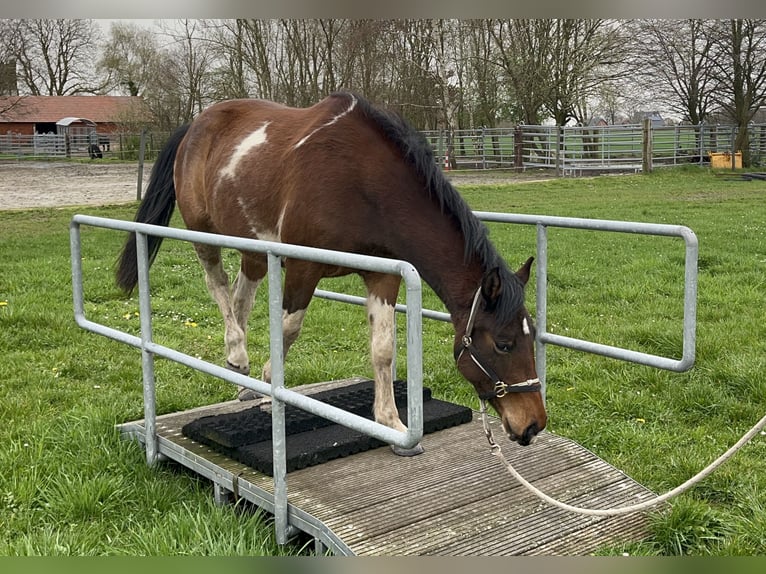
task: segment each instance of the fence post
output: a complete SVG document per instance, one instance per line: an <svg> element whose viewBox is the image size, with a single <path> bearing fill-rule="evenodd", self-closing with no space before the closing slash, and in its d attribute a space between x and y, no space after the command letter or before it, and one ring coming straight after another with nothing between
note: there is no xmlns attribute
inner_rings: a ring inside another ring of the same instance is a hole
<svg viewBox="0 0 766 574"><path fill-rule="evenodd" d="M642 169L643 173L650 173L652 170L652 126L650 118L645 118L643 122L642 162Z"/></svg>
<svg viewBox="0 0 766 574"><path fill-rule="evenodd" d="M523 132L522 128L519 124L514 131L514 167L515 171L519 172L523 171Z"/></svg>
<svg viewBox="0 0 766 574"><path fill-rule="evenodd" d="M555 136L556 140L555 147L555 171L556 177L560 177L562 175L561 164L561 154L563 145L562 130L562 126L556 126L555 131Z"/></svg>
<svg viewBox="0 0 766 574"><path fill-rule="evenodd" d="M144 127L141 132L140 139L138 166L138 172L137 185L136 200L140 201L142 197L143 171L144 167L145 151L146 137L147 131Z"/></svg>

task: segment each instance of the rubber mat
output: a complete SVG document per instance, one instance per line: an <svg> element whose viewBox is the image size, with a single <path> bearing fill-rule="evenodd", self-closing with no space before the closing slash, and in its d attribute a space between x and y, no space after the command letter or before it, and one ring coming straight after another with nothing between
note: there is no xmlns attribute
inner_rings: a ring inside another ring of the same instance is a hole
<svg viewBox="0 0 766 574"><path fill-rule="evenodd" d="M238 412L202 417L183 426L182 434L267 475L273 475L271 413L258 406ZM319 464L332 459L346 456L385 445L381 441L287 404L285 409L287 457L287 472ZM371 420L374 395L374 382L369 380L313 394L313 398ZM430 389L423 388L423 430L425 434L472 421L472 411L468 408L432 398ZM405 381L394 381L394 393L401 420L407 424L407 390Z"/></svg>

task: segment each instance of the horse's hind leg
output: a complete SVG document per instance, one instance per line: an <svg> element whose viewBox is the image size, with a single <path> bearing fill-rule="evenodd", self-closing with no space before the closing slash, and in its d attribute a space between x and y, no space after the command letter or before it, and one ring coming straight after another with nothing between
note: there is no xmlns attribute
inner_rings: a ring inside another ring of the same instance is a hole
<svg viewBox="0 0 766 574"><path fill-rule="evenodd" d="M395 346L395 305L401 280L398 276L370 273L363 276L368 290L367 311L370 333L370 348L375 380L374 416L376 421L402 432L406 432L406 427L400 419L395 402L393 387L393 361ZM409 450L393 445L392 450L397 454L403 456L414 456L424 451L423 447L419 444Z"/></svg>
<svg viewBox="0 0 766 574"><path fill-rule="evenodd" d="M226 363L228 368L244 374L249 374L249 361L246 348L245 330L240 323L242 316L248 314L252 304L238 303L238 312L233 305L228 276L223 267L220 248L201 244L194 244L199 259L205 271L206 284L223 317L225 330ZM240 296L234 300L243 301L246 295L254 294L254 287L238 277L234 292Z"/></svg>

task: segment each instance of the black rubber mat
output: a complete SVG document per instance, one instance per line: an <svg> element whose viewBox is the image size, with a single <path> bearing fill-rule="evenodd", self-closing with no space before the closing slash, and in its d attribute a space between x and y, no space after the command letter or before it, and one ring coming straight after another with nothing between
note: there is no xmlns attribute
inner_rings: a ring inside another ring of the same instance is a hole
<svg viewBox="0 0 766 574"><path fill-rule="evenodd" d="M184 435L267 475L273 475L271 414L258 406L235 413L203 417L185 425L182 429ZM319 464L332 459L350 455L381 446L385 443L287 404L285 409L287 456L287 472ZM374 382L370 380L314 394L313 398L369 419L373 420L372 407L374 396ZM469 408L431 398L430 388L423 388L423 430L426 434L471 421L472 414ZM406 381L394 381L395 398L401 420L407 424L407 396Z"/></svg>

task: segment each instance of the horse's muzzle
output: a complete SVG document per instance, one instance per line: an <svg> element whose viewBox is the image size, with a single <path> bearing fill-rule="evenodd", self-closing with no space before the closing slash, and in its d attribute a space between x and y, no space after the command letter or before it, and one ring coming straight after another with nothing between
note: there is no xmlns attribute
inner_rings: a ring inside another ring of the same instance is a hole
<svg viewBox="0 0 766 574"><path fill-rule="evenodd" d="M521 435L518 435L511 431L507 430L509 438L522 446L527 446L531 444L541 430L537 422L533 422L527 427Z"/></svg>

